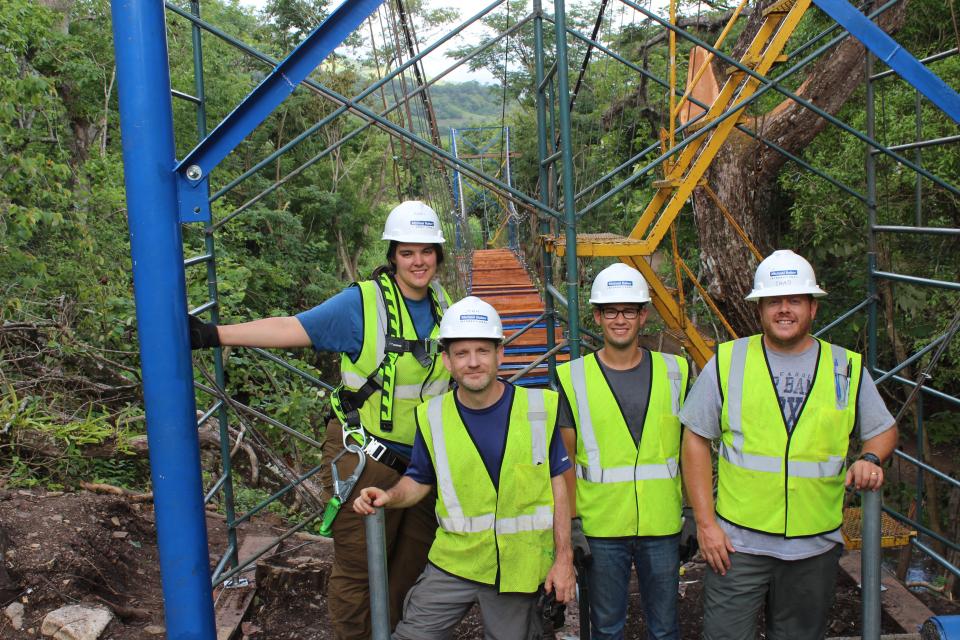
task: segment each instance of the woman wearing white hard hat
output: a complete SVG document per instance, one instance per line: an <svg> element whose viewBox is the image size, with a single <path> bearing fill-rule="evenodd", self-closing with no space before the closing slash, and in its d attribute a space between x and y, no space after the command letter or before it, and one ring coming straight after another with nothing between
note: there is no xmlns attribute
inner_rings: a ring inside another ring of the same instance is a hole
<svg viewBox="0 0 960 640"><path fill-rule="evenodd" d="M342 425L364 432L367 463L354 491L373 485L389 486L399 479L408 464L416 429L414 411L419 403L448 390L449 374L439 361L437 344L440 320L449 304L449 297L435 277L443 258L442 246L445 241L436 212L422 201L405 201L393 209L387 217L382 239L388 241L387 264L376 269L369 280L355 283L314 308L293 316L268 318L235 325L207 325L191 317L191 342L193 349L223 345L275 348L313 347L317 351L341 353L341 383L330 399L336 417L327 425L322 458L330 462L344 449ZM368 638L371 632L363 520L350 509L342 509L332 523L335 557L328 590L328 607L337 640ZM436 526L431 498L410 509L390 511L386 524L392 624L397 623L405 595L423 569ZM337 463L341 478L348 477L357 458L350 454ZM326 486L333 486L328 464L320 474Z"/></svg>

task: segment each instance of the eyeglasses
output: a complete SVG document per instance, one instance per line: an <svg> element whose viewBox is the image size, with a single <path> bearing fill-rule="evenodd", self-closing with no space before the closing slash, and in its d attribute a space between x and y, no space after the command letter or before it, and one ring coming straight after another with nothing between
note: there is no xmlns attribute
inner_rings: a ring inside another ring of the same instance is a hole
<svg viewBox="0 0 960 640"><path fill-rule="evenodd" d="M618 315L623 315L624 319L629 320L633 320L638 318L643 307L631 307L620 309L609 307L603 307L601 310L601 315L606 319L611 320L616 319Z"/></svg>

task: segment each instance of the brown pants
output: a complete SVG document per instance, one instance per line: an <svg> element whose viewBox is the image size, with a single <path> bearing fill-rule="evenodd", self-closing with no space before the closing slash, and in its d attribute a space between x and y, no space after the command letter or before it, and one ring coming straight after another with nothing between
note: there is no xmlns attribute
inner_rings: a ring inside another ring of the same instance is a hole
<svg viewBox="0 0 960 640"><path fill-rule="evenodd" d="M328 588L328 610L337 640L369 639L371 632L369 594L364 523L361 516L353 511L352 503L362 488L373 486L387 489L400 479L400 475L389 467L368 459L364 471L333 523L334 562ZM429 549L434 539L437 526L435 511L436 490L409 509L387 509L385 513L385 531L388 568L391 629L400 621L405 596L425 568ZM343 448L340 423L334 420L328 424L323 449L323 459L330 462ZM340 479L346 479L354 470L358 461L357 456L348 454L337 463ZM320 471L322 483L332 492L332 477L329 466Z"/></svg>

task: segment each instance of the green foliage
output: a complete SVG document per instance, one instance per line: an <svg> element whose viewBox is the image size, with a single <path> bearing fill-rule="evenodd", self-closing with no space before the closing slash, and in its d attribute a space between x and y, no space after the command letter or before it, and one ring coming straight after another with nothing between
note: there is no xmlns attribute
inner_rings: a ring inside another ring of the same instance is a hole
<svg viewBox="0 0 960 640"><path fill-rule="evenodd" d="M135 433L131 426L138 411L131 407L109 414L91 409L67 422L49 414L46 404L50 399L36 396L19 397L12 386L8 386L0 397L0 422L9 441L0 444L0 450L6 450L9 463L0 468L0 482L16 487L44 486L50 489L74 487L81 481L106 483L123 487L142 488L148 483L146 461L135 457L129 443ZM86 448L95 445L110 451L104 455L93 457L86 454Z"/></svg>

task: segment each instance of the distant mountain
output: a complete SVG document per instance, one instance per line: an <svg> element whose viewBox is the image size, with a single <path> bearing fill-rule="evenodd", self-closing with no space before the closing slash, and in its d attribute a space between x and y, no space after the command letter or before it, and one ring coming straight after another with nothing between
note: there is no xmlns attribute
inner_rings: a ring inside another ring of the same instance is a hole
<svg viewBox="0 0 960 640"><path fill-rule="evenodd" d="M430 88L430 93L440 130L446 141L451 127L458 128L476 126L500 125L502 110L502 97L501 88L473 81L463 83L438 83ZM508 103L507 110L512 107Z"/></svg>

